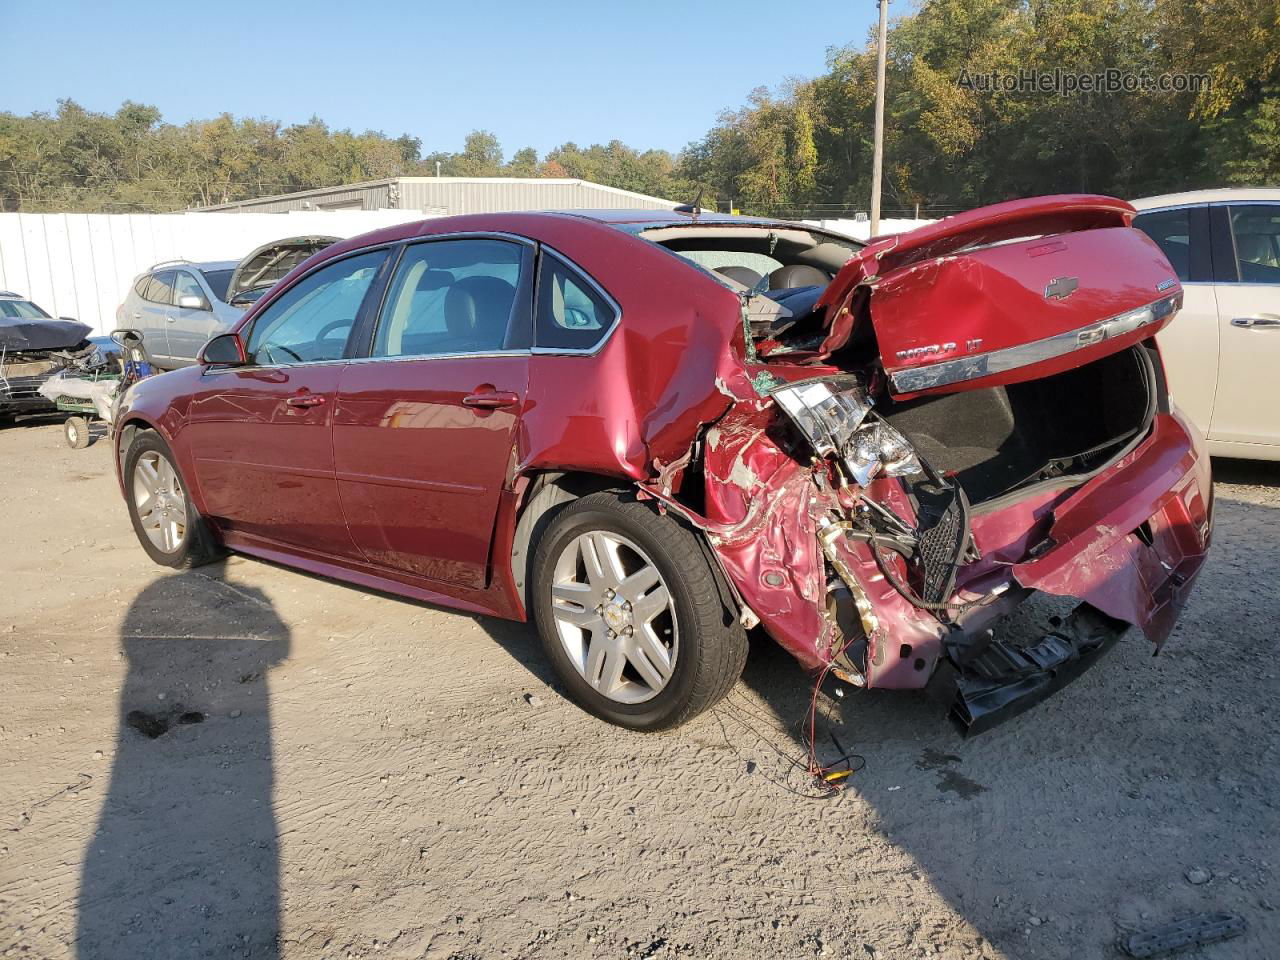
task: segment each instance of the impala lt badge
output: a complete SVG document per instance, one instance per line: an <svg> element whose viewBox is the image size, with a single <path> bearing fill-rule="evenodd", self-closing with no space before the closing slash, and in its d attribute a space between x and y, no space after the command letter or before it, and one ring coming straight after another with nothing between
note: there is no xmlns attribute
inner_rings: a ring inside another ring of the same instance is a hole
<svg viewBox="0 0 1280 960"><path fill-rule="evenodd" d="M1159 283L1156 288L1158 292L1163 292L1171 288L1176 285L1177 281L1176 279L1171 277Z"/></svg>
<svg viewBox="0 0 1280 960"><path fill-rule="evenodd" d="M1044 295L1047 300L1065 300L1078 288L1078 278L1072 277L1060 277L1054 279L1046 286Z"/></svg>

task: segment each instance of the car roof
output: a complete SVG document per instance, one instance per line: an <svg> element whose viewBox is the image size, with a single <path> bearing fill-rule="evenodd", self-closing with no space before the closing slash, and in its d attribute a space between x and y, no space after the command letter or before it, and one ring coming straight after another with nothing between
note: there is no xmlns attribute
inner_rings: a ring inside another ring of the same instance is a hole
<svg viewBox="0 0 1280 960"><path fill-rule="evenodd" d="M0 299L9 300L17 300L27 302L29 302L29 298L16 292L0 290Z"/></svg>
<svg viewBox="0 0 1280 960"><path fill-rule="evenodd" d="M767 225L778 221L761 218L707 212L703 212L696 216L689 212L657 209L637 209L633 210L617 209L547 211L560 215L577 217L611 225L637 225L643 228L702 224Z"/></svg>
<svg viewBox="0 0 1280 960"><path fill-rule="evenodd" d="M1234 202L1280 202L1280 188L1219 188L1160 195L1130 201L1137 210L1145 210L1195 204Z"/></svg>

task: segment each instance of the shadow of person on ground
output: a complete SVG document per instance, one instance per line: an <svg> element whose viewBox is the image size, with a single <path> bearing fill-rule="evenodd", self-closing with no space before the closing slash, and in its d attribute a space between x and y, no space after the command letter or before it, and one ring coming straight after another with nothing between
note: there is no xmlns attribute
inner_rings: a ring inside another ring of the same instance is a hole
<svg viewBox="0 0 1280 960"><path fill-rule="evenodd" d="M268 670L289 656L290 632L258 589L226 582L222 563L161 578L137 595L124 620L119 640L128 666L119 701L119 730L109 785L96 832L87 850L79 894L76 951L79 960L118 960L246 957L267 960L278 956L279 916L278 832L273 811L273 775Z"/></svg>

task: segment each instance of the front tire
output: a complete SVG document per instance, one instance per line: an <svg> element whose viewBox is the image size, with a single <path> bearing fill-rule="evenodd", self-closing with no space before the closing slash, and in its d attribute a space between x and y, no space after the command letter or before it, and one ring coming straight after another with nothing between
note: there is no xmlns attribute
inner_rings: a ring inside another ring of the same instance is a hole
<svg viewBox="0 0 1280 960"><path fill-rule="evenodd" d="M533 607L544 648L571 699L589 712L616 725L639 731L653 731L680 725L725 697L741 674L747 656L747 638L732 609L727 588L695 533L684 523L626 495L604 491L576 500L558 513L539 542L534 561Z"/></svg>
<svg viewBox="0 0 1280 960"><path fill-rule="evenodd" d="M125 456L124 470L126 499L132 524L141 545L155 563L174 568L189 568L210 562L222 556L224 552L195 507L177 469L174 456L158 433L144 429L136 434Z"/></svg>

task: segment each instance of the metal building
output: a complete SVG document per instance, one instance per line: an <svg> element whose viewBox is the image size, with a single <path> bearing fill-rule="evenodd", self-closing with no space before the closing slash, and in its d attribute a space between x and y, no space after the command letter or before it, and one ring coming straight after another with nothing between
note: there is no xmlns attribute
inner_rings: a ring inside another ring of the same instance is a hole
<svg viewBox="0 0 1280 960"><path fill-rule="evenodd" d="M511 211L562 209L672 209L678 202L650 196L578 179L430 177L398 177L233 202L198 208L202 211L282 212L308 210L412 210L430 216Z"/></svg>

